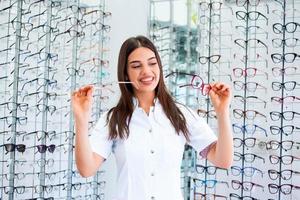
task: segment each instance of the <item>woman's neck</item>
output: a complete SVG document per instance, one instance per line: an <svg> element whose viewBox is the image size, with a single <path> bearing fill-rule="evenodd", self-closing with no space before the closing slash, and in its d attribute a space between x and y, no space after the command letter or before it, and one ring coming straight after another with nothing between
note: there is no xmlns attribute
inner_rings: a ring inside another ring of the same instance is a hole
<svg viewBox="0 0 300 200"><path fill-rule="evenodd" d="M136 95L136 97L138 101L138 106L140 107L148 114L150 110L150 107L154 105L154 103L155 93L141 93L143 94Z"/></svg>

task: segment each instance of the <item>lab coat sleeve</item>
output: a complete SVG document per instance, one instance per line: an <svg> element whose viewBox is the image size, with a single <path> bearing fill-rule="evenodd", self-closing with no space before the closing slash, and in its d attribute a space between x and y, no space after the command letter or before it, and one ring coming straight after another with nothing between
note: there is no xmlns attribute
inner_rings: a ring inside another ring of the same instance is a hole
<svg viewBox="0 0 300 200"><path fill-rule="evenodd" d="M106 159L108 158L112 151L113 141L108 139L109 133L108 125L106 125L106 120L107 112L106 112L102 114L100 118L97 122L94 128L93 128L89 137L89 141L93 152L97 153L97 154Z"/></svg>
<svg viewBox="0 0 300 200"><path fill-rule="evenodd" d="M217 138L210 126L208 125L204 119L199 116L196 112L189 108L185 106L181 105L181 110L183 113L186 119L187 123L187 127L190 134L190 142L187 143L192 146L200 155L202 158L206 158L208 152L213 143L216 143L217 139Z"/></svg>

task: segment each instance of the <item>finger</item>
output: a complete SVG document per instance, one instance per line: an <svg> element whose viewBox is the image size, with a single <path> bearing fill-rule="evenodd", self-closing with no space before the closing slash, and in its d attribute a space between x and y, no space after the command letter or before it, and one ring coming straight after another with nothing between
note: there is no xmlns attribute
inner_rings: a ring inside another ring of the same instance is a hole
<svg viewBox="0 0 300 200"><path fill-rule="evenodd" d="M87 92L91 89L90 88L89 86L85 86L79 89L79 91L80 95L85 96L87 96Z"/></svg>
<svg viewBox="0 0 300 200"><path fill-rule="evenodd" d="M220 89L220 84L218 83L212 83L211 85L210 83L212 90L216 91Z"/></svg>
<svg viewBox="0 0 300 200"><path fill-rule="evenodd" d="M223 92L227 91L229 88L228 86L224 84L222 89L220 90Z"/></svg>
<svg viewBox="0 0 300 200"><path fill-rule="evenodd" d="M87 94L88 97L92 97L94 91L94 87L92 87L88 89Z"/></svg>
<svg viewBox="0 0 300 200"><path fill-rule="evenodd" d="M229 85L225 84L224 85L224 90L222 91L230 93L231 90Z"/></svg>
<svg viewBox="0 0 300 200"><path fill-rule="evenodd" d="M209 84L212 89L215 89L216 88L216 84L218 83L214 82Z"/></svg>
<svg viewBox="0 0 300 200"><path fill-rule="evenodd" d="M221 83L220 82L216 82L214 85L214 88L217 89L221 89Z"/></svg>
<svg viewBox="0 0 300 200"><path fill-rule="evenodd" d="M93 88L93 85L85 85L87 86L80 87L78 90L79 93L86 93L89 89Z"/></svg>

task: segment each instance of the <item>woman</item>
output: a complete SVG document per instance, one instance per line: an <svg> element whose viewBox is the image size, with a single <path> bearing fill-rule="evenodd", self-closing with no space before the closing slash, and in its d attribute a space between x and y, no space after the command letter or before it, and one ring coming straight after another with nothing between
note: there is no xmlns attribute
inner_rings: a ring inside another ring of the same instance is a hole
<svg viewBox="0 0 300 200"><path fill-rule="evenodd" d="M161 61L156 48L150 40L142 36L126 39L121 48L118 63L118 79L120 83L129 82L133 84L120 84L121 96L117 105L106 113L102 115L91 134L88 138L88 120L91 114L93 85L85 86L72 94L72 103L76 126L75 153L77 168L82 176L86 177L93 176L112 151L115 155L118 173L116 200L144 200L148 199L169 200L183 200L180 185L180 167L185 144L188 143L198 151L202 157L207 159L218 167L227 168L231 166L233 154L233 146L231 126L229 116L229 107L231 96L230 88L226 84L220 83L211 83L210 97L217 115L219 134L218 139L204 120L188 108L175 102L167 91L163 78Z"/></svg>

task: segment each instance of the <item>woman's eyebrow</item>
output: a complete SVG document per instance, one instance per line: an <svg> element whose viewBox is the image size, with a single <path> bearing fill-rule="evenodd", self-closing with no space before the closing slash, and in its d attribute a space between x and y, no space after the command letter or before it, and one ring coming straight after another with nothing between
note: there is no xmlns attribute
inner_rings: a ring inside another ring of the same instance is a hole
<svg viewBox="0 0 300 200"><path fill-rule="evenodd" d="M156 59L156 57L154 56L150 58L149 57L148 61L152 59Z"/></svg>
<svg viewBox="0 0 300 200"><path fill-rule="evenodd" d="M130 61L129 64L136 63L141 63L141 61L137 60L132 60L134 61ZM148 61L153 60L151 59L156 59L156 57L154 56L149 58L148 57Z"/></svg>
<svg viewBox="0 0 300 200"><path fill-rule="evenodd" d="M136 60L129 62L129 64L136 63L140 63L140 61Z"/></svg>

